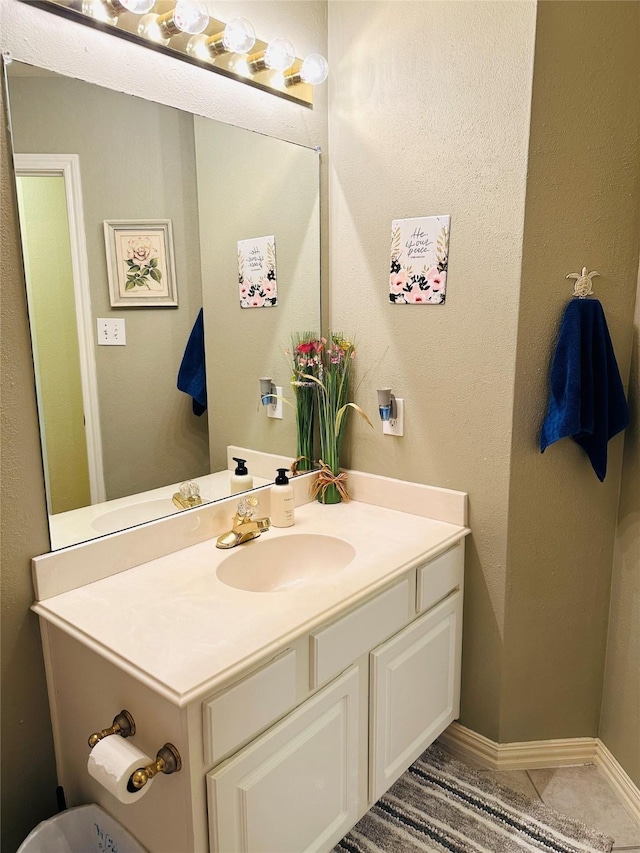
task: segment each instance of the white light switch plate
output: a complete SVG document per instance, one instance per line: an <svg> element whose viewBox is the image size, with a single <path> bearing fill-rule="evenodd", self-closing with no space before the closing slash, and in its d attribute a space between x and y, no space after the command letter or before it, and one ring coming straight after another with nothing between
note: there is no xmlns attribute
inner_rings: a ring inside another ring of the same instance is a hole
<svg viewBox="0 0 640 853"><path fill-rule="evenodd" d="M283 403L282 398L283 390L282 386L275 386L275 393L278 399L276 399L274 403L267 406L267 414L269 418L283 419Z"/></svg>
<svg viewBox="0 0 640 853"><path fill-rule="evenodd" d="M398 436L403 436L404 398L396 398L396 417L397 418L382 422L383 434Z"/></svg>
<svg viewBox="0 0 640 853"><path fill-rule="evenodd" d="M109 346L126 346L126 332L124 319L105 318L96 318L97 327L98 345Z"/></svg>

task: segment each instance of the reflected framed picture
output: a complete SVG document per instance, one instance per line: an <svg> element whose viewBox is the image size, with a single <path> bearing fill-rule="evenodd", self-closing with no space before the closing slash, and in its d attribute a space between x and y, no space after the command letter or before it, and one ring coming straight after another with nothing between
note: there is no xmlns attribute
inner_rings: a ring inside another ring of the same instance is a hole
<svg viewBox="0 0 640 853"><path fill-rule="evenodd" d="M172 227L170 220L127 221L119 220L104 220L104 227L110 299L111 307L174 307L178 305Z"/></svg>

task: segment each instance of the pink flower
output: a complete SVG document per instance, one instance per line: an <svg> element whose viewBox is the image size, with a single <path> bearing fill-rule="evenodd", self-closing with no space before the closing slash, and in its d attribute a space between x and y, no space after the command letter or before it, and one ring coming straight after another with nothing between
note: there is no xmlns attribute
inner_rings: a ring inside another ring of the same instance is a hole
<svg viewBox="0 0 640 853"><path fill-rule="evenodd" d="M265 303L265 298L257 294L248 300L249 307L263 307Z"/></svg>
<svg viewBox="0 0 640 853"><path fill-rule="evenodd" d="M406 302L412 304L419 304L428 302L428 291L421 291L420 289L416 289L408 292L404 294Z"/></svg>
<svg viewBox="0 0 640 853"><path fill-rule="evenodd" d="M432 268L427 275L427 279L433 291L438 292L443 290L446 284L446 272L439 272L436 268Z"/></svg>
<svg viewBox="0 0 640 853"><path fill-rule="evenodd" d="M152 242L150 238L146 236L142 236L138 237L135 237L128 240L128 246L127 257L139 264L147 262L150 259L152 250Z"/></svg>
<svg viewBox="0 0 640 853"><path fill-rule="evenodd" d="M403 290L409 279L407 272L402 269L400 273L391 274L390 279L390 291L395 294L401 293Z"/></svg>
<svg viewBox="0 0 640 853"><path fill-rule="evenodd" d="M274 294L274 286L272 282L268 280L264 279L261 282L261 287L263 292L265 296L271 298Z"/></svg>
<svg viewBox="0 0 640 853"><path fill-rule="evenodd" d="M242 285L240 288L240 295L243 299L244 298L248 295L249 289L250 288L246 285Z"/></svg>

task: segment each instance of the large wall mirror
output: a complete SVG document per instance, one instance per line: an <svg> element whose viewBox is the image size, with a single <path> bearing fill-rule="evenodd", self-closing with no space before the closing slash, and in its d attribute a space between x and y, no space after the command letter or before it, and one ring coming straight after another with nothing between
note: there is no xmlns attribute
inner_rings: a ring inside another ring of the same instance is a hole
<svg viewBox="0 0 640 853"><path fill-rule="evenodd" d="M290 370L285 351L293 332L320 328L319 156L317 151L14 61L6 66L14 155L52 545L56 549L179 511L171 496L183 481L197 482L204 502L229 495L229 447L241 447L260 461L253 486L267 482L266 453L292 459L296 449L294 409L285 405L283 419L271 418L259 403L259 377L269 376L289 394ZM177 389L177 377L186 352L191 389L198 386L201 365L206 365L206 411L188 392ZM239 271L246 263L245 280L253 275L253 299L241 300Z"/></svg>

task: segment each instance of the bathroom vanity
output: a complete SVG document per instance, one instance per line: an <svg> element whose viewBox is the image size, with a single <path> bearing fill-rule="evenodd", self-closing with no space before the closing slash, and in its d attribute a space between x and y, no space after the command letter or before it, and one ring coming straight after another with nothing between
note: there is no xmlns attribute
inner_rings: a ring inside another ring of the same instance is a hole
<svg viewBox="0 0 640 853"><path fill-rule="evenodd" d="M329 851L423 750L458 716L459 699L466 494L351 472L350 487L355 501L334 506L318 506L296 483L296 524L225 552L215 548L215 538L228 522L236 501L223 502L154 523L156 540L168 537L166 525L171 524L177 549L135 566L119 562L118 555L143 550L133 537L149 535L149 525L69 550L35 559L36 611L41 619L59 777L69 805L95 801L125 826L151 853L212 853ZM135 803L124 805L87 774L88 735L108 726L123 707L133 715L137 730L131 742L152 757L165 742L173 743L182 757L182 770L169 776L159 775ZM84 586L76 583L83 550L92 567ZM184 531L188 518L201 540L192 545ZM261 514L268 514L269 491L261 495Z"/></svg>

